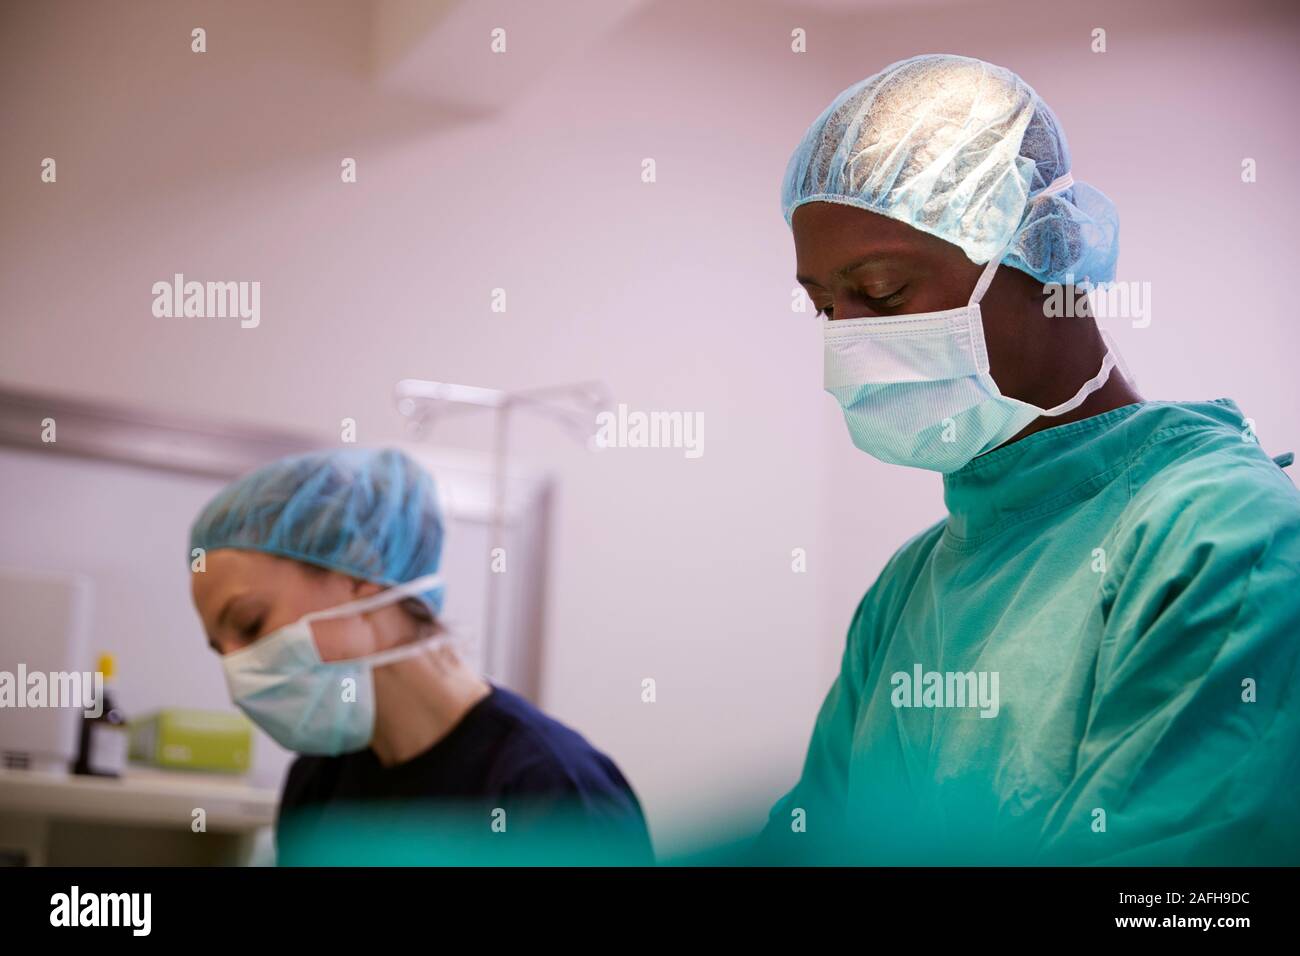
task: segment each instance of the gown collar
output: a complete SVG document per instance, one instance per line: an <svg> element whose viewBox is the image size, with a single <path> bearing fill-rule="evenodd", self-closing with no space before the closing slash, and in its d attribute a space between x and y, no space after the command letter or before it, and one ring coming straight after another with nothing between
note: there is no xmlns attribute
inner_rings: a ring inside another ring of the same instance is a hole
<svg viewBox="0 0 1300 956"><path fill-rule="evenodd" d="M1146 401L1123 406L1095 416L1040 431L978 457L960 469L944 476L944 501L949 513L944 534L946 544L959 550L972 547L1011 524L1058 510L1074 501L1090 497L1123 472L1136 453L1163 428L1197 422L1207 427L1224 426L1240 432L1244 415L1231 399L1222 398L1210 401L1189 403Z"/></svg>

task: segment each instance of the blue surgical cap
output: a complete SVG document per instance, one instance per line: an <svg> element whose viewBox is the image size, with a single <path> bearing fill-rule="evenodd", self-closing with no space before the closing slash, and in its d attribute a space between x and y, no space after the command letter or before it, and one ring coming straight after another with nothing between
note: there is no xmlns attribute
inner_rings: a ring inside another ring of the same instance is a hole
<svg viewBox="0 0 1300 956"><path fill-rule="evenodd" d="M202 510L191 530L189 547L212 551L222 548L253 550L297 560L391 587L438 571L443 541L443 521L432 477L411 458L396 450L339 449L285 458L265 466L229 484ZM418 595L435 615L441 611L444 590L441 586Z"/></svg>
<svg viewBox="0 0 1300 956"><path fill-rule="evenodd" d="M973 58L929 53L900 61L843 91L813 123L790 158L782 188L783 213L789 225L796 207L815 200L849 205L893 218L960 247L973 262L985 263L995 256L1045 283L1113 280L1118 249L1118 217L1112 202L1098 190L1076 181L1071 187L1032 204L1030 199L1072 170L1067 140L1054 114L1029 85L1011 71Z"/></svg>

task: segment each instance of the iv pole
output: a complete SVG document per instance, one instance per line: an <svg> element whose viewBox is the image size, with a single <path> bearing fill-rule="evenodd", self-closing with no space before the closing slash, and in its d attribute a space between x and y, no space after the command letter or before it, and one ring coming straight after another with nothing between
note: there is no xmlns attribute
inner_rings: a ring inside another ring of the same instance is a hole
<svg viewBox="0 0 1300 956"><path fill-rule="evenodd" d="M480 387L414 379L403 379L394 387L398 412L411 420L414 433L425 437L439 415L469 410L489 410L493 416L489 556L504 546L509 429L512 412L525 410L553 420L589 448L594 448L595 415L610 403L607 386L597 381L551 386L511 392ZM486 592L484 665L490 667L498 647L497 634L499 611L500 576L489 569Z"/></svg>

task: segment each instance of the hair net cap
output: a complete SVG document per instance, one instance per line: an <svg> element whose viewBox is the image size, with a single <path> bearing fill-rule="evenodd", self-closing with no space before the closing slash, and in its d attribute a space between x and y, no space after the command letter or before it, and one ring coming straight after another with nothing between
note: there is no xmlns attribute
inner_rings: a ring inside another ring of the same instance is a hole
<svg viewBox="0 0 1300 956"><path fill-rule="evenodd" d="M189 547L211 551L223 548L251 550L290 558L390 587L439 570L444 528L433 478L411 458L396 450L349 449L319 452L282 459L242 477L223 489L201 512L191 530ZM418 595L435 615L441 611L444 594L442 585Z"/></svg>
<svg viewBox="0 0 1300 956"><path fill-rule="evenodd" d="M927 54L900 61L843 91L809 128L788 162L782 189L783 212L789 225L796 207L814 200L845 204L893 218L959 246L977 264L994 257L1047 283L1112 280L1118 252L1118 217L1112 202L1096 189L1076 181L1070 188L1032 203L1033 197L1072 169L1068 144L1055 115L1030 86L1009 70L975 59L953 55Z"/></svg>

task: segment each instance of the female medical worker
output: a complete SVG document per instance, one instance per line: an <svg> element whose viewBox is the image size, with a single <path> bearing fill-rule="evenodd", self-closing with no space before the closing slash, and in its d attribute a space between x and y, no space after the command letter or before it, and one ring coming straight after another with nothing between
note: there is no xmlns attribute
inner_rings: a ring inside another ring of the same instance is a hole
<svg viewBox="0 0 1300 956"><path fill-rule="evenodd" d="M420 466L396 450L324 451L277 461L228 485L198 516L191 533L193 598L211 646L219 654L233 702L283 747L299 753L286 778L276 829L281 862L546 862L550 859L647 862L651 855L638 798L613 762L578 735L506 689L484 680L459 658L438 622L445 591L439 572L444 528L432 480Z"/></svg>
<svg viewBox="0 0 1300 956"><path fill-rule="evenodd" d="M1300 862L1300 493L1256 441L1250 423L1233 401L1145 402L1114 367L1118 356L1091 318L1049 318L1050 285L1111 281L1117 254L1117 215L1104 195L1074 179L1065 137L1049 107L1017 75L991 64L958 56L924 55L901 61L844 91L811 125L788 164L781 199L795 241L798 277L821 315L826 388L840 404L854 445L883 462L942 472L947 517L907 541L888 562L853 616L839 674L819 711L799 782L773 809L759 846L782 859L917 863L1078 862L1153 864ZM850 507L878 507L869 494Z"/></svg>

